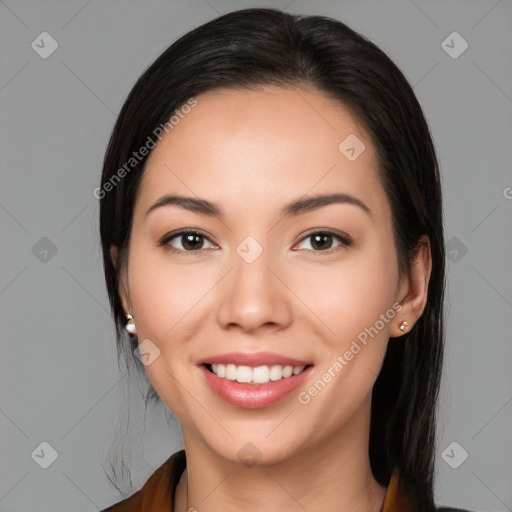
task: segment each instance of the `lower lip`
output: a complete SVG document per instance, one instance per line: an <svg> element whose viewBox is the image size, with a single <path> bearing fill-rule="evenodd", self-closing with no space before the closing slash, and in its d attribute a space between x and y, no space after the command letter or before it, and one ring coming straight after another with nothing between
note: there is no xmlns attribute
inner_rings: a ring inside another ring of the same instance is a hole
<svg viewBox="0 0 512 512"><path fill-rule="evenodd" d="M217 394L229 404L237 407L249 409L255 409L267 407L272 405L291 393L301 385L305 380L313 367L307 368L299 374L286 378L264 384L255 384L241 383L223 378L221 378L211 372L202 364L200 368L204 375L208 384Z"/></svg>

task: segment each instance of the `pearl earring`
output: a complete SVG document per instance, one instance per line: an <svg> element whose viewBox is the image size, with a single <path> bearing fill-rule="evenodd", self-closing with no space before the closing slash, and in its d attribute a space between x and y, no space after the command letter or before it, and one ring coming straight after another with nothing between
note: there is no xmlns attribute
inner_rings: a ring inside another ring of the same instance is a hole
<svg viewBox="0 0 512 512"><path fill-rule="evenodd" d="M135 324L133 320L133 318L131 314L128 314L126 315L128 320L125 326L125 329L131 334L135 334L136 325Z"/></svg>
<svg viewBox="0 0 512 512"><path fill-rule="evenodd" d="M399 326L399 329L403 332L405 332L407 330L408 326L408 322L406 321L402 321Z"/></svg>

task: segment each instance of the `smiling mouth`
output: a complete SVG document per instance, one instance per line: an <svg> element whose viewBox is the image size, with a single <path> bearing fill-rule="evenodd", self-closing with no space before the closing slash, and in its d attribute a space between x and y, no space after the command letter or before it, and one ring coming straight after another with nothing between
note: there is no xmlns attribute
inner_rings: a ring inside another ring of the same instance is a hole
<svg viewBox="0 0 512 512"><path fill-rule="evenodd" d="M228 380L257 385L266 384L272 382L290 378L301 373L313 365L309 364L304 366L278 365L264 365L253 367L241 365L227 364L218 364L204 363L206 369L220 378Z"/></svg>

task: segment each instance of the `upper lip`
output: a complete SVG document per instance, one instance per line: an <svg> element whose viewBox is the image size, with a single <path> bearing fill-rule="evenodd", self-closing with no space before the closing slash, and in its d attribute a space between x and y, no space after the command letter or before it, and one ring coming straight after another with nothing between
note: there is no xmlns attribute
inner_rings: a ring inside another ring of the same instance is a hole
<svg viewBox="0 0 512 512"><path fill-rule="evenodd" d="M271 352L246 353L240 352L229 352L231 353L220 354L207 357L201 360L198 364L233 364L239 366L247 366L252 367L277 365L298 367L299 366L306 366L313 363L310 361L306 361Z"/></svg>

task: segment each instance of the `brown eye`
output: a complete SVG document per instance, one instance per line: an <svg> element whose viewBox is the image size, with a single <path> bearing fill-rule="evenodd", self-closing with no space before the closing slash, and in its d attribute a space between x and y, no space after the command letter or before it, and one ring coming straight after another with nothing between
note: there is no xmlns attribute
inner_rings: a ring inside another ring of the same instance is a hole
<svg viewBox="0 0 512 512"><path fill-rule="evenodd" d="M350 246L351 242L349 238L327 231L316 231L318 232L311 233L302 239L301 243L306 240L311 239L310 246L312 248L306 248L307 250L311 250L315 252L330 252ZM335 241L339 241L338 245L333 245Z"/></svg>
<svg viewBox="0 0 512 512"><path fill-rule="evenodd" d="M213 246L209 240L205 235L198 231L186 230L188 231L180 231L165 237L160 243L164 247L177 252L198 252L204 249L203 245L207 241Z"/></svg>
<svg viewBox="0 0 512 512"><path fill-rule="evenodd" d="M202 248L203 243L203 239L202 235L189 233L188 234L184 234L180 236L182 247L187 250L196 250Z"/></svg>

